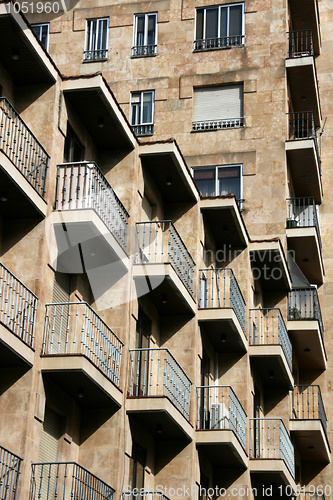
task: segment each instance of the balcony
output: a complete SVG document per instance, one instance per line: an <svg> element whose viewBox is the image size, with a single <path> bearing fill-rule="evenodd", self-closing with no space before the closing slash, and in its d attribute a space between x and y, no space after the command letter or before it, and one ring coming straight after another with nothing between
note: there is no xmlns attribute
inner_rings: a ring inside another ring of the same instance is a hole
<svg viewBox="0 0 333 500"><path fill-rule="evenodd" d="M326 369L326 355L324 341L324 329L319 300L316 288L302 288L292 290L288 295L288 332L292 341L296 356L297 356L299 367L305 369Z"/></svg>
<svg viewBox="0 0 333 500"><path fill-rule="evenodd" d="M198 39L194 41L194 51L201 51L219 49L225 49L235 47L244 47L245 37L244 35L235 35L233 36L229 36L212 38Z"/></svg>
<svg viewBox="0 0 333 500"><path fill-rule="evenodd" d="M147 177L152 180L165 203L189 203L193 204L199 202L199 194L194 181L175 140L151 142L141 142L139 151L139 155L142 163L145 181Z"/></svg>
<svg viewBox="0 0 333 500"><path fill-rule="evenodd" d="M313 43L314 51L315 55L319 55L321 46L320 24L319 15L318 4L317 0L307 0L305 3L304 0L289 0L290 14L291 24L295 30L302 30L306 29L311 30L313 37Z"/></svg>
<svg viewBox="0 0 333 500"><path fill-rule="evenodd" d="M142 222L136 223L136 241L137 249L132 273L136 283L136 292L138 297L149 293L149 297L157 309L160 315L164 316L168 315L187 314L194 315L196 311L196 305L193 298L194 262L172 221L168 220Z"/></svg>
<svg viewBox="0 0 333 500"><path fill-rule="evenodd" d="M138 125L133 125L133 130L136 136L148 136L153 135L154 131L154 124L142 124Z"/></svg>
<svg viewBox="0 0 333 500"><path fill-rule="evenodd" d="M156 56L157 54L157 45L155 44L151 44L149 45L137 45L132 47L132 57L139 57Z"/></svg>
<svg viewBox="0 0 333 500"><path fill-rule="evenodd" d="M317 207L314 198L294 198L288 200L289 208L289 217L287 220L287 229L286 233L288 242L288 248L294 252L297 264L310 283L322 283L324 274L321 250L322 246L321 241L320 229L317 212Z"/></svg>
<svg viewBox="0 0 333 500"><path fill-rule="evenodd" d="M78 162L58 165L57 185L56 189L55 212L51 215L56 239L57 254L54 259L57 263L57 270L67 273L81 273L85 270L96 274L103 266L104 272L109 267L115 280L127 272L129 264L127 253L127 228L129 215L95 162Z"/></svg>
<svg viewBox="0 0 333 500"><path fill-rule="evenodd" d="M271 309L250 309L250 335L249 348L250 360L259 376L262 383L265 388L281 388L285 387L289 389L293 388L292 361L292 347L282 315L279 309L275 308Z"/></svg>
<svg viewBox="0 0 333 500"><path fill-rule="evenodd" d="M243 352L247 350L247 341L245 333L245 302L237 281L232 270L225 267L225 269L202 269L199 271L200 279L200 308L198 311L198 321L205 336L209 338L215 350L224 352L241 350Z"/></svg>
<svg viewBox="0 0 333 500"><path fill-rule="evenodd" d="M316 127L320 127L321 121L321 113L319 93L314 55L313 36L311 30L303 30L289 32L289 57L285 62L289 87L294 111L302 111L305 105L308 110L314 111L314 122Z"/></svg>
<svg viewBox="0 0 333 500"><path fill-rule="evenodd" d="M0 365L4 367L17 366L25 366L32 367L34 359L34 343L37 301L39 299L13 274L4 265L0 263Z"/></svg>
<svg viewBox="0 0 333 500"><path fill-rule="evenodd" d="M281 418L249 418L250 430L250 470L251 474L260 485L260 492L263 486L271 487L275 482L275 487L282 485L286 486L289 485L295 490L295 465L294 448L287 430Z"/></svg>
<svg viewBox="0 0 333 500"><path fill-rule="evenodd" d="M302 460L310 462L330 462L330 454L331 452L327 436L327 420L320 388L318 385L298 385L294 387L292 398L292 417L290 421L290 430L293 435L296 445Z"/></svg>
<svg viewBox="0 0 333 500"><path fill-rule="evenodd" d="M322 196L321 173L321 161L315 122L313 112L307 111L302 112L294 112L288 114L289 125L288 136L286 143L286 151L294 188L297 196L304 197L312 196L317 204L321 204Z"/></svg>
<svg viewBox="0 0 333 500"><path fill-rule="evenodd" d="M32 470L30 488L29 500L54 500L55 498L68 499L79 499L112 500L115 490L110 486L86 469L74 462L54 462L50 463L31 463Z"/></svg>
<svg viewBox="0 0 333 500"><path fill-rule="evenodd" d="M193 429L189 421L191 382L182 368L177 362L168 349L164 348L129 349L130 363L128 394L126 405L127 413L132 414L150 431L154 433L161 439L193 438Z"/></svg>
<svg viewBox="0 0 333 500"><path fill-rule="evenodd" d="M20 474L22 461L23 459L1 446L0 447L0 498L4 500L16 500L18 491Z"/></svg>
<svg viewBox="0 0 333 500"><path fill-rule="evenodd" d="M52 379L75 399L82 407L122 406L122 394L119 388L120 371L123 343L87 303L83 302L73 302L71 303L62 303L46 304L45 329L41 357L41 369L43 374Z"/></svg>
<svg viewBox="0 0 333 500"><path fill-rule="evenodd" d="M96 50L88 50L84 51L83 56L83 60L84 62L99 61L104 61L108 59L108 49L100 49Z"/></svg>
<svg viewBox="0 0 333 500"><path fill-rule="evenodd" d="M1 204L1 213L5 218L45 216L47 204L44 199L46 178L49 160L49 156L28 127L5 97L0 97L0 178L2 203Z"/></svg>
<svg viewBox="0 0 333 500"><path fill-rule="evenodd" d="M249 240L248 234L241 213L242 200L236 200L234 195L224 195L220 196L202 196L200 200L200 208L204 218L210 230L215 241L217 249L225 248L228 244L228 247L243 248L247 247Z"/></svg>
<svg viewBox="0 0 333 500"><path fill-rule="evenodd" d="M244 117L237 117L232 118L217 120L195 121L192 122L192 132L197 132L210 131L227 129L243 127L244 123Z"/></svg>
<svg viewBox="0 0 333 500"><path fill-rule="evenodd" d="M203 450L213 464L217 466L240 467L247 468L247 456L245 452L245 442L246 414L242 406L233 390L230 386L199 386L197 389L197 407L196 440L197 446Z"/></svg>

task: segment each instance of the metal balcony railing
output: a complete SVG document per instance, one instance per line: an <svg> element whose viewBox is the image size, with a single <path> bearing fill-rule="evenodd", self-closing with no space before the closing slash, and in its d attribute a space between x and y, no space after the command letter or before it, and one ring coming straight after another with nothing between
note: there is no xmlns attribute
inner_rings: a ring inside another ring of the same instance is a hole
<svg viewBox="0 0 333 500"><path fill-rule="evenodd" d="M229 36L214 38L198 39L194 41L194 50L204 50L224 48L239 47L244 45L245 35L236 35L234 36Z"/></svg>
<svg viewBox="0 0 333 500"><path fill-rule="evenodd" d="M50 463L31 463L32 469L29 500L43 500L68 499L79 500L83 499L104 500L112 500L115 490L103 481L75 462L54 462Z"/></svg>
<svg viewBox="0 0 333 500"><path fill-rule="evenodd" d="M302 420L321 420L323 427L327 433L327 419L320 388L319 385L295 385L292 396L293 419Z"/></svg>
<svg viewBox="0 0 333 500"><path fill-rule="evenodd" d="M317 320L319 324L321 336L324 342L324 330L323 323L317 289L315 288L303 288L301 289L297 289L291 290L288 294L288 320L294 321L297 320Z"/></svg>
<svg viewBox="0 0 333 500"><path fill-rule="evenodd" d="M138 136L153 135L154 131L154 124L143 124L139 125L133 125L133 129L135 134Z"/></svg>
<svg viewBox="0 0 333 500"><path fill-rule="evenodd" d="M250 458L255 459L283 459L293 477L295 477L295 463L294 448L289 435L281 418L249 418L250 428Z"/></svg>
<svg viewBox="0 0 333 500"><path fill-rule="evenodd" d="M281 345L290 369L292 369L292 347L280 309L276 308L268 309L270 308L263 308L261 309L250 309L250 345Z"/></svg>
<svg viewBox="0 0 333 500"><path fill-rule="evenodd" d="M217 120L195 121L192 122L192 131L198 131L215 130L233 128L240 127L244 125L244 117L238 117L236 118L227 118L229 119L224 118Z"/></svg>
<svg viewBox="0 0 333 500"><path fill-rule="evenodd" d="M151 500L171 500L167 496L160 492L148 490L144 491L139 490L135 495L132 491L124 492L123 491L122 496L123 500L132 500L136 499Z"/></svg>
<svg viewBox="0 0 333 500"><path fill-rule="evenodd" d="M311 29L307 29L305 30L300 30L292 31L288 33L289 41L289 58L296 58L301 57L314 56L313 34Z"/></svg>
<svg viewBox="0 0 333 500"><path fill-rule="evenodd" d="M189 419L190 396L191 388L191 381L167 348L141 348L139 349L129 349L130 361L130 377L128 393L129 397L149 397L164 396L168 397L178 410L182 413L185 418Z"/></svg>
<svg viewBox="0 0 333 500"><path fill-rule="evenodd" d="M324 494L320 494L316 492L317 487L313 486L312 485L313 491L314 492L308 491L302 492L296 497L292 497L292 500L325 500L325 498ZM328 485L327 491L331 494L331 487ZM325 489L323 486L321 489Z"/></svg>
<svg viewBox="0 0 333 500"><path fill-rule="evenodd" d="M171 263L179 277L187 288L190 293L193 294L193 290L194 268L195 264L183 241L171 220L162 220L160 221L140 222L136 223L137 249L136 258L135 262L144 264L153 263Z"/></svg>
<svg viewBox="0 0 333 500"><path fill-rule="evenodd" d="M44 197L45 193L45 187L49 158L48 154L10 103L5 97L0 97L0 149L11 161L40 196Z"/></svg>
<svg viewBox="0 0 333 500"><path fill-rule="evenodd" d="M95 211L124 250L127 250L127 228L129 215L121 202L99 168L95 162L80 162L76 163L67 163L58 165L55 210L64 210L91 209Z"/></svg>
<svg viewBox="0 0 333 500"><path fill-rule="evenodd" d="M317 154L319 165L320 163L320 155L317 135L314 118L314 113L311 111L304 111L302 112L292 112L288 113L289 121L289 134L288 136L289 140L313 139L315 147Z"/></svg>
<svg viewBox="0 0 333 500"><path fill-rule="evenodd" d="M1 500L16 500L19 483L22 459L5 448L0 445L0 496Z"/></svg>
<svg viewBox="0 0 333 500"><path fill-rule="evenodd" d="M245 332L245 308L246 304L232 269L226 268L221 269L203 269L199 270L200 276L200 309L211 308L230 308L234 309L236 315L244 332Z"/></svg>
<svg viewBox="0 0 333 500"><path fill-rule="evenodd" d="M11 332L17 336L30 347L34 347L35 325L36 311L38 297L31 291L13 274L0 262L0 322L8 328Z"/></svg>
<svg viewBox="0 0 333 500"><path fill-rule="evenodd" d="M84 61L89 61L104 60L108 58L108 49L99 49L95 50L90 50L84 51Z"/></svg>
<svg viewBox="0 0 333 500"><path fill-rule="evenodd" d="M228 386L199 386L197 389L197 429L201 429L205 430L212 429L218 430L225 429L234 431L244 448L245 446L246 414L232 387Z"/></svg>
<svg viewBox="0 0 333 500"><path fill-rule="evenodd" d="M132 55L133 57L144 56L152 56L157 54L157 46L156 44L152 44L150 45L141 45L133 46L132 49Z"/></svg>
<svg viewBox="0 0 333 500"><path fill-rule="evenodd" d="M320 247L321 247L321 242L320 227L317 212L317 207L314 198L291 198L287 199L289 207L289 216L287 220L287 227L315 227L317 231L318 238Z"/></svg>
<svg viewBox="0 0 333 500"><path fill-rule="evenodd" d="M68 303L58 303L46 304L46 313L44 337L42 349L42 355L68 355L79 354L86 357L109 379L117 386L119 386L120 369L123 343L98 315L86 302L70 302Z"/></svg>

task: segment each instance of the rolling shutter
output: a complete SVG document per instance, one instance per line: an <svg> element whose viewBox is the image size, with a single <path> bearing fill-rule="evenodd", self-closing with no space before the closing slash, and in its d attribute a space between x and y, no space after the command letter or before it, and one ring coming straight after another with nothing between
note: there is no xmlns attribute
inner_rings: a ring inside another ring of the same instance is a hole
<svg viewBox="0 0 333 500"><path fill-rule="evenodd" d="M52 331L52 352L49 353L64 353L66 348L66 344L67 326L69 314L69 305L55 305L51 307L50 322ZM52 301L55 304L69 303L70 299L71 276L65 273L55 272Z"/></svg>
<svg viewBox="0 0 333 500"><path fill-rule="evenodd" d="M243 117L243 84L238 85L227 85L219 87L207 87L194 89L194 112L193 121L207 121L239 118Z"/></svg>
<svg viewBox="0 0 333 500"><path fill-rule="evenodd" d="M57 462L58 448L58 443L60 435L60 417L54 412L47 407L46 406L42 431L41 433L39 451L39 461L40 465L37 466L35 474L36 474L35 492L34 499L37 500L50 500L56 498L57 493L57 465L53 463Z"/></svg>

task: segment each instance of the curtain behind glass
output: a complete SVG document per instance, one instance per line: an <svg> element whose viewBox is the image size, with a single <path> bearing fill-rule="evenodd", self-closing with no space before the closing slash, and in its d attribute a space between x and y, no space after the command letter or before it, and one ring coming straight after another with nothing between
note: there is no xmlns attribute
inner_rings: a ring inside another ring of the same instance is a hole
<svg viewBox="0 0 333 500"><path fill-rule="evenodd" d="M203 196L215 196L215 175L216 169L212 168L210 169L202 169L194 170L193 175L196 184L199 190Z"/></svg>
<svg viewBox="0 0 333 500"><path fill-rule="evenodd" d="M237 166L235 167L223 167L218 169L218 194L221 195L234 194L237 200L241 198L240 187L240 174L239 167Z"/></svg>

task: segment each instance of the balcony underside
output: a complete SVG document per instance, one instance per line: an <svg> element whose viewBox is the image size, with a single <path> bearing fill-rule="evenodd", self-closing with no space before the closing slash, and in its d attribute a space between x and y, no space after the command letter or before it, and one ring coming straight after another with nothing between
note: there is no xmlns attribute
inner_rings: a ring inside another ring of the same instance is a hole
<svg viewBox="0 0 333 500"><path fill-rule="evenodd" d="M276 459L250 459L249 463L252 487L257 487L258 495L256 498L276 498L276 497L280 498L291 497L290 492L286 496L283 488L281 497L281 490L278 489L279 485L285 487L289 485L295 492L296 488L295 481L283 459ZM273 488L272 495L270 493L262 496L263 488Z"/></svg>
<svg viewBox="0 0 333 500"><path fill-rule="evenodd" d="M25 178L23 174L17 169L4 153L0 149L0 179L1 193L6 193L7 201L0 201L0 212L5 219L46 217L47 204L44 200Z"/></svg>
<svg viewBox="0 0 333 500"><path fill-rule="evenodd" d="M299 30L310 29L312 30L315 54L320 54L321 41L320 38L319 15L317 5L317 0L289 0L290 14L292 22L293 30Z"/></svg>
<svg viewBox="0 0 333 500"><path fill-rule="evenodd" d="M196 203L199 199L199 194L192 177L175 143L175 142L154 143L140 144L140 155L144 171L148 173L149 176L153 181L163 200L167 203L181 202Z"/></svg>
<svg viewBox="0 0 333 500"><path fill-rule="evenodd" d="M248 235L239 209L236 200L232 195L227 197L205 197L200 199L200 209L214 239L217 249L221 249L226 245L237 248L245 248L248 244Z"/></svg>
<svg viewBox="0 0 333 500"><path fill-rule="evenodd" d="M290 420L290 431L293 436L295 444L300 454L302 461L315 462L323 462L328 463L331 461L330 456L330 447L324 430L320 420Z"/></svg>
<svg viewBox="0 0 333 500"><path fill-rule="evenodd" d="M163 316L187 314L194 316L196 312L196 303L186 287L175 271L171 264L159 264L150 263L146 264L137 264L133 266L133 277L135 281L137 298L146 294L158 311L159 315Z"/></svg>
<svg viewBox="0 0 333 500"><path fill-rule="evenodd" d="M232 308L213 308L211 309L202 309L198 310L198 319L201 329L204 334L210 341L215 351L232 352L246 352L248 343L235 312Z"/></svg>
<svg viewBox="0 0 333 500"><path fill-rule="evenodd" d="M154 438L162 441L170 439L174 440L181 439L185 439L189 441L193 440L194 431L192 426L175 406L171 402L168 398L163 396L157 397L151 397L139 397L138 398L130 397L126 398L126 412L138 421L145 428L154 435ZM156 432L159 428L160 432Z"/></svg>
<svg viewBox="0 0 333 500"><path fill-rule="evenodd" d="M4 3L0 5L0 45L2 49L0 53L0 61L14 81L15 85L46 84L51 84L56 81L58 73L54 66L27 24L20 15L13 12L14 10L13 4L11 4L11 14L6 13L9 11L8 4ZM18 54L18 59L12 58L13 50Z"/></svg>
<svg viewBox="0 0 333 500"><path fill-rule="evenodd" d="M77 274L87 272L93 291L95 299L99 298L127 273L129 266L129 258L116 239L101 220L97 213L90 209L54 212L50 218L54 234L54 244L49 246L52 261L58 272Z"/></svg>
<svg viewBox="0 0 333 500"><path fill-rule="evenodd" d="M325 370L327 366L327 358L323 341L321 335L319 324L317 320L298 320L296 321L288 321L287 325L288 333L292 342L294 352L297 358L300 368L307 369L316 369Z"/></svg>
<svg viewBox="0 0 333 500"><path fill-rule="evenodd" d="M228 468L237 468L246 469L248 465L248 457L238 439L233 431L228 429L221 430L197 430L195 434L197 448L208 458L212 465L219 467L225 466Z"/></svg>
<svg viewBox="0 0 333 500"><path fill-rule="evenodd" d="M87 77L81 77L69 79L65 79L62 86L66 101L73 107L79 118L92 138L97 148L103 150L107 150L134 149L136 142L135 137L125 117L101 75L94 75Z"/></svg>
<svg viewBox="0 0 333 500"><path fill-rule="evenodd" d="M32 367L34 360L35 351L3 325L0 323L0 367L10 367L25 366Z"/></svg>
<svg viewBox="0 0 333 500"><path fill-rule="evenodd" d="M320 127L321 121L321 113L319 95L314 59L311 55L307 57L303 57L286 59L285 63L293 107L293 112L302 112L305 110L312 110L314 114L315 127Z"/></svg>
<svg viewBox="0 0 333 500"><path fill-rule="evenodd" d="M321 182L319 160L313 139L303 139L299 140L286 141L286 151L294 188L296 197L307 197L312 196L317 204L322 203L322 186Z"/></svg>
<svg viewBox="0 0 333 500"><path fill-rule="evenodd" d="M255 241L250 243L250 258L254 279L259 280L264 291L270 291L291 290L291 280L286 260L279 240L271 241Z"/></svg>
<svg viewBox="0 0 333 500"><path fill-rule="evenodd" d="M249 348L250 361L265 389L277 389L281 388L292 389L294 386L293 376L282 348L280 345L251 345Z"/></svg>
<svg viewBox="0 0 333 500"><path fill-rule="evenodd" d="M320 245L318 238L316 227L296 227L294 228L287 228L286 233L288 244L288 248L295 253L295 261L303 273L310 283L319 284L323 284L324 271Z"/></svg>
<svg viewBox="0 0 333 500"><path fill-rule="evenodd" d="M76 401L78 405L84 408L118 408L122 405L123 397L122 392L97 368L83 355L67 355L45 355L41 357L41 368L42 374L53 381L66 392Z"/></svg>

